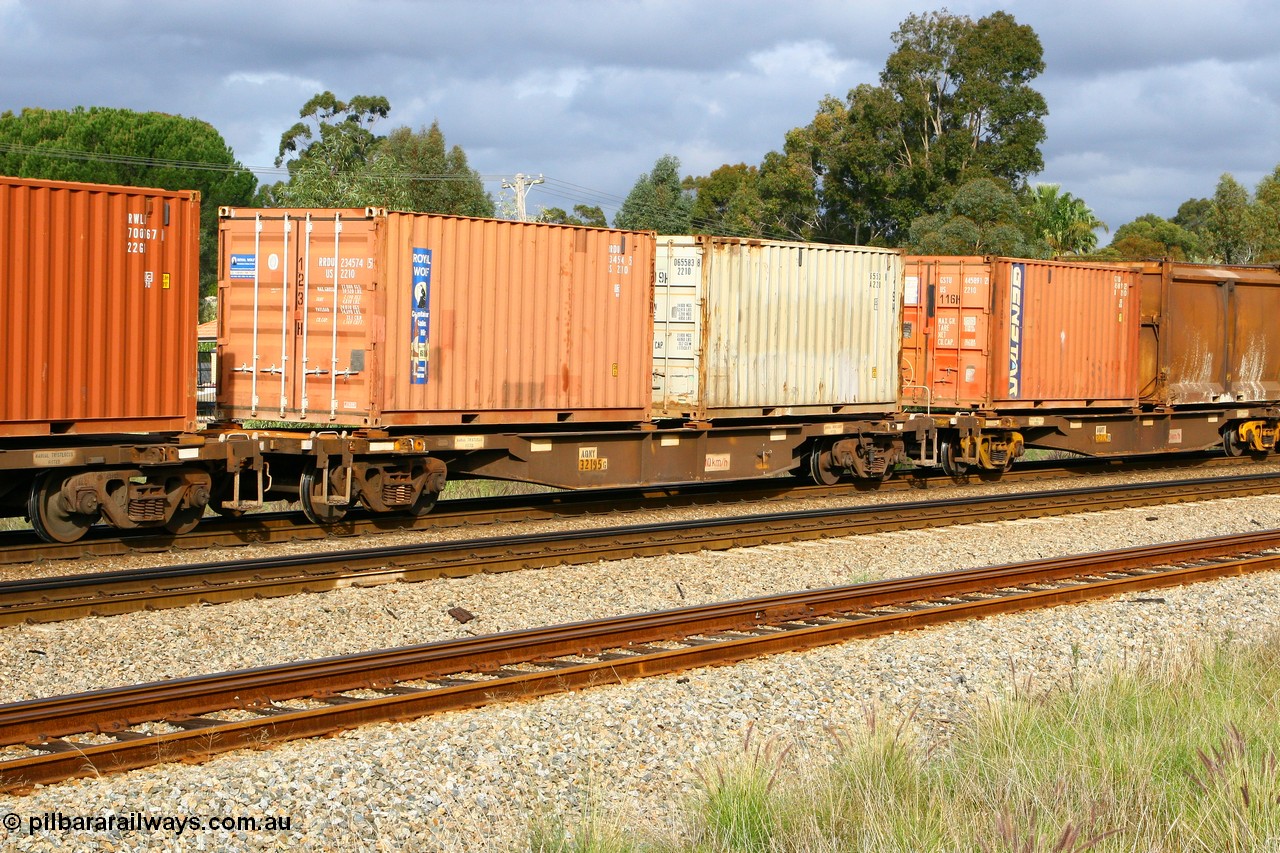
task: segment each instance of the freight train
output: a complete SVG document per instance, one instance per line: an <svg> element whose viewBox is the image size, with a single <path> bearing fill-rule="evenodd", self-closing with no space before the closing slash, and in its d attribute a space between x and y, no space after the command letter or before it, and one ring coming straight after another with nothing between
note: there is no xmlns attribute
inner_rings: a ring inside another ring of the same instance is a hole
<svg viewBox="0 0 1280 853"><path fill-rule="evenodd" d="M889 249L641 232L357 209L222 209L219 218L218 419L200 429L194 414L199 201L196 193L0 178L0 349L6 377L0 393L0 514L27 517L43 540L74 542L94 524L186 532L209 510L236 515L277 499L296 500L315 523L334 523L357 505L376 513L427 513L450 477L504 479L573 489L738 480L799 474L827 484L845 477L882 480L903 464L1000 473L1029 446L1108 456L1224 447L1232 455L1272 451L1280 422L1280 331L1264 321L1280 298L1280 274L1274 269L1155 264L1104 266L993 258L920 258Z"/></svg>

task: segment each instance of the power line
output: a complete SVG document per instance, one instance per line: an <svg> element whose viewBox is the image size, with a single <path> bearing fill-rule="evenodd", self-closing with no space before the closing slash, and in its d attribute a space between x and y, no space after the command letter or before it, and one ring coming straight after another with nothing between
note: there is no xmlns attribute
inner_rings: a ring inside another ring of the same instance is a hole
<svg viewBox="0 0 1280 853"><path fill-rule="evenodd" d="M469 181L478 177L482 182L499 183L505 188L516 189L520 219L525 219L524 203L526 190L534 184L545 184L544 192L551 197L595 207L621 207L626 198L571 182L539 175L536 179L520 174L515 175L515 184L508 183L506 175L481 174L477 173L468 175L407 172L388 172L378 176L382 179L417 181ZM200 161L83 151L0 142L0 153L156 168L169 168L232 173L246 171L258 174L289 175L287 167L250 167L237 163L226 164ZM724 236L737 237L763 236L770 239L796 240L794 235L768 230L756 235L742 229L729 229L721 221L696 218L691 221L691 228L709 233L715 231ZM643 205L639 212L655 214L663 213L666 209L656 205Z"/></svg>
<svg viewBox="0 0 1280 853"><path fill-rule="evenodd" d="M522 222L527 221L525 200L528 189L533 186L545 183L544 175L540 174L535 178L518 172L511 181L503 180L501 185L503 189L511 189L515 190L518 219Z"/></svg>
<svg viewBox="0 0 1280 853"><path fill-rule="evenodd" d="M256 167L243 165L238 163L226 164L187 160L71 150L0 142L0 152L28 156L40 156L60 159L162 168L177 168L207 171L231 172L248 171L257 174L267 173L282 175L289 175L287 166ZM387 172L384 177L411 180L471 180L473 175L442 174L407 172ZM478 174L479 180L491 182L504 180L505 175L488 175Z"/></svg>

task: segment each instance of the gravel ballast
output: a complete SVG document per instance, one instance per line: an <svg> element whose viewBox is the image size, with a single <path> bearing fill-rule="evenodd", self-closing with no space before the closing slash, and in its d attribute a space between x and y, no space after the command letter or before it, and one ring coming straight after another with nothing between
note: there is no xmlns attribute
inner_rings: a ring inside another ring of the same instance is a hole
<svg viewBox="0 0 1280 853"><path fill-rule="evenodd" d="M660 829L678 819L683 798L698 787L697 769L714 757L741 750L743 735L780 738L820 757L831 749L829 727L857 726L870 707L882 716L913 716L924 738L943 738L959 717L1019 684L1051 685L1138 656L1166 654L1222 639L1258 640L1274 629L1280 609L1280 575L1266 574L1041 612L1005 616L540 699L347 732L336 737L226 755L199 766L167 765L117 776L83 780L0 800L0 814L77 816L290 817L289 830L44 830L28 836L24 825L5 839L16 849L288 849L519 850L535 814L563 814L570 825L591 811L642 829ZM50 624L0 630L0 699L7 701L498 631L875 579L1280 527L1280 496L1226 500L586 565ZM478 618L460 626L446 612L463 606Z"/></svg>

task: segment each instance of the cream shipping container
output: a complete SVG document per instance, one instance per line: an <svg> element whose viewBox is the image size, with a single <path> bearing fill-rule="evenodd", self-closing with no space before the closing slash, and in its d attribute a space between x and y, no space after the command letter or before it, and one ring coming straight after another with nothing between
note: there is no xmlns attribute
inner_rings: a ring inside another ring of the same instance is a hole
<svg viewBox="0 0 1280 853"><path fill-rule="evenodd" d="M653 353L653 401L655 418L709 419L861 414L894 411L898 393L903 272L902 253L892 249L703 236L661 236L657 237Z"/></svg>

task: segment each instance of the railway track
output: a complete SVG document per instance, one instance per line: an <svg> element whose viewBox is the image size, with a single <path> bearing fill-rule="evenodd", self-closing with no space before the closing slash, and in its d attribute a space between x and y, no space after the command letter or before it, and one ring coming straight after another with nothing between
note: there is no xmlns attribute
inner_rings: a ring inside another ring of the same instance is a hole
<svg viewBox="0 0 1280 853"><path fill-rule="evenodd" d="M95 529L86 538L71 544L41 542L27 530L0 532L0 565L167 551L338 538L416 529L434 529L512 521L544 520L585 515L599 515L673 507L813 497L842 497L862 491L899 491L945 488L957 485L953 479L937 473L926 475L907 474L883 483L819 486L792 479L735 483L730 491L721 483L657 489L617 489L442 501L431 514L418 518L353 513L336 524L321 526L306 521L299 512L249 514L239 518L209 518L193 531L183 535L144 533L123 534L106 527ZM999 482L1022 482L1153 470L1208 469L1241 464L1242 460L1207 454L1185 454L1179 457L1130 460L1095 460L1028 463L1002 475ZM985 478L974 473L965 482L982 482Z"/></svg>
<svg viewBox="0 0 1280 853"><path fill-rule="evenodd" d="M1280 568L1280 532L1265 532L877 582L521 631L29 701L0 706L0 791L16 793L69 778L120 771L176 760L200 760L219 753L329 733L374 722L411 719L433 713L526 698L842 642L850 639Z"/></svg>
<svg viewBox="0 0 1280 853"><path fill-rule="evenodd" d="M1148 484L1047 491L995 496L755 515L575 531L282 556L262 559L195 564L4 582L0 583L0 626L122 614L135 611L327 591L352 586L367 586L616 559L789 542L870 533L1201 500L1275 493L1280 486L1280 473Z"/></svg>

